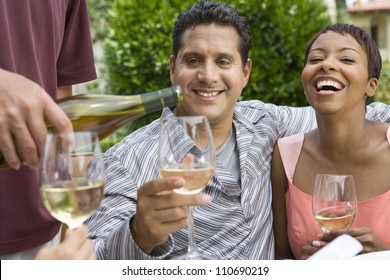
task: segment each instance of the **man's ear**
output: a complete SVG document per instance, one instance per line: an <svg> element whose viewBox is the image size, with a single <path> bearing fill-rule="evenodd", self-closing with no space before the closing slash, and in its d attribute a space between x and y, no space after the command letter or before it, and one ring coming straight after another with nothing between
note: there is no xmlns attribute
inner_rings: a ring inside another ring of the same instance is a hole
<svg viewBox="0 0 390 280"><path fill-rule="evenodd" d="M172 84L174 84L173 78L175 69L174 68L174 64L173 55L171 55L170 58L170 79Z"/></svg>
<svg viewBox="0 0 390 280"><path fill-rule="evenodd" d="M252 67L252 63L251 58L250 60L248 57L247 62L244 68L244 87L248 84L251 71Z"/></svg>
<svg viewBox="0 0 390 280"><path fill-rule="evenodd" d="M379 80L375 78L371 78L368 82L367 84L366 93L367 96L370 97L374 96L375 93L379 82Z"/></svg>

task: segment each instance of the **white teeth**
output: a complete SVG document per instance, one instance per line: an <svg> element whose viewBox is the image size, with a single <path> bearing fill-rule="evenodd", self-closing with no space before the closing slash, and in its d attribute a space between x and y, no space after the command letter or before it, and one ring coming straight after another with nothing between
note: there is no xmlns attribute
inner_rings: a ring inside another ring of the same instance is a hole
<svg viewBox="0 0 390 280"><path fill-rule="evenodd" d="M331 80L322 80L317 83L317 89L320 89L324 87L324 86L333 87L339 90L343 89L342 88L342 85L339 83L335 81Z"/></svg>
<svg viewBox="0 0 390 280"><path fill-rule="evenodd" d="M217 95L219 93L217 92L198 92L199 95L206 97L213 97Z"/></svg>

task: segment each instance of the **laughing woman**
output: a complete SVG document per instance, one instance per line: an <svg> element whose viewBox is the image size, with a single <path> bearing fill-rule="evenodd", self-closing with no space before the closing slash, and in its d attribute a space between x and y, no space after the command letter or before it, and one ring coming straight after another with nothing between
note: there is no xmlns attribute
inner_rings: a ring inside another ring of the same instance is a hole
<svg viewBox="0 0 390 280"><path fill-rule="evenodd" d="M301 79L307 100L315 110L318 128L308 133L279 139L274 151L272 167L273 203L276 257L280 259L287 258L306 259L336 237L345 233L357 239L363 246L363 253L390 249L390 172L390 132L388 124L366 120L365 115L367 98L373 96L378 85L382 62L379 51L375 43L365 31L358 27L346 24L335 24L324 28L310 40L305 51L305 59ZM355 221L349 229L329 230L322 232L312 216L311 205L315 176L320 173L343 174L353 175L355 181L358 203Z"/></svg>

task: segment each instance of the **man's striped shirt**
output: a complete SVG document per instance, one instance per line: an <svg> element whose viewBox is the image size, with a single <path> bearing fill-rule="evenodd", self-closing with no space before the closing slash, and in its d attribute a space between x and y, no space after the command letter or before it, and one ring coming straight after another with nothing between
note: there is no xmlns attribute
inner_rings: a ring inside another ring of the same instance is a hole
<svg viewBox="0 0 390 280"><path fill-rule="evenodd" d="M211 196L212 201L207 205L194 208L195 238L198 249L219 259L274 259L274 240L272 226L270 168L273 148L278 138L311 130L316 127L314 112L311 108L296 108L266 104L260 101L243 101L236 104L233 123L234 122L240 170L240 184L217 156L215 174L204 191ZM137 189L145 182L161 177L158 164L158 139L160 128L160 118L133 133L107 151L104 156L106 169L106 185L105 196L99 209L87 222L90 232L90 236L95 242L95 249L99 259L167 259L186 253L188 241L187 227L171 234L167 242L155 248L150 255L144 253L135 243L131 236L129 224L136 211ZM376 103L368 106L368 114L373 119L390 120L390 109L384 104ZM161 118L174 118L172 111L167 108L163 111Z"/></svg>

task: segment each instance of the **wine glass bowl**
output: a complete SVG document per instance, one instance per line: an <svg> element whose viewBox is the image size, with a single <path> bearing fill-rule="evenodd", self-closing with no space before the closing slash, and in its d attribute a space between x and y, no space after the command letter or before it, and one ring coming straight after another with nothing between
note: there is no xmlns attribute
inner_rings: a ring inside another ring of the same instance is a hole
<svg viewBox="0 0 390 280"><path fill-rule="evenodd" d="M81 225L98 208L103 197L105 180L104 164L101 153L101 149L96 132L74 132L69 134L48 134L41 160L40 171L41 179L40 193L43 204L52 216L58 220L64 223L70 228L75 228Z"/></svg>
<svg viewBox="0 0 390 280"><path fill-rule="evenodd" d="M209 123L206 116L192 116L190 117L179 117L162 120L159 142L159 160L160 172L163 177L176 176L184 178L185 182L182 188L172 190L180 195L190 195L200 193L207 185L214 173L215 163L215 153L212 135ZM189 239L188 252L185 254L174 259L213 259L212 257L201 254L196 247L194 235L193 212L193 206L188 206L188 225Z"/></svg>
<svg viewBox="0 0 390 280"><path fill-rule="evenodd" d="M163 177L174 176L178 176L185 179L185 185L181 188L173 190L181 194L194 194L199 193L204 189L214 173L215 159L215 155L211 132L206 116L193 116L191 117L178 117L174 120L166 119L162 121L162 125L160 137L159 154L160 171Z"/></svg>
<svg viewBox="0 0 390 280"><path fill-rule="evenodd" d="M316 222L321 228L322 230L331 229L344 229L349 227L353 223L356 213L357 201L354 181L352 175L317 174L315 179L315 183L312 200L312 209L314 218Z"/></svg>
<svg viewBox="0 0 390 280"><path fill-rule="evenodd" d="M214 172L214 167L198 167L195 165L192 166L188 166L187 168L183 167L179 167L175 169L171 169L165 168L166 169L161 169L161 173L163 177L175 176L185 178L185 185L181 188L172 190L177 193L187 195L199 193L202 191L212 177Z"/></svg>

